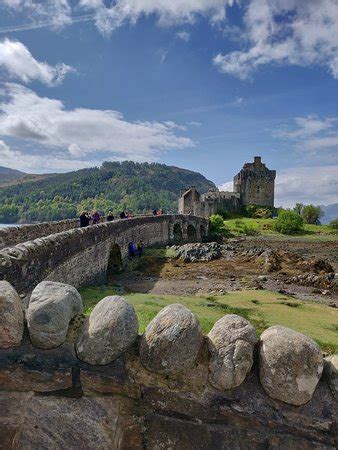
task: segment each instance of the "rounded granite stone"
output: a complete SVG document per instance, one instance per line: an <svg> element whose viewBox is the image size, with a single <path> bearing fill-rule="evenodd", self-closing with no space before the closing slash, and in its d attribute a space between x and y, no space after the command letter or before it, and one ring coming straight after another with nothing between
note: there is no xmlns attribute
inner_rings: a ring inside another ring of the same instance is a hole
<svg viewBox="0 0 338 450"><path fill-rule="evenodd" d="M82 331L79 336L76 345L77 356L82 360L93 365L106 365L113 361L126 351L129 346L133 344L138 335L138 320L134 308L123 297L117 296L108 296L101 300L94 308Z"/></svg>
<svg viewBox="0 0 338 450"><path fill-rule="evenodd" d="M161 310L158 314L148 325L141 339L140 352L141 363L149 370L167 375L174 374L184 371L192 367L195 362L202 342L203 336L199 322L191 311L181 304L172 304Z"/></svg>
<svg viewBox="0 0 338 450"><path fill-rule="evenodd" d="M234 388L240 385L244 380L248 372L250 371L253 364L253 352L255 344L257 340L255 329L252 324L242 317L232 314L230 314L223 317L216 322L208 335L208 344L211 357L209 363L209 382L215 387L220 390L225 390Z"/></svg>
<svg viewBox="0 0 338 450"><path fill-rule="evenodd" d="M15 289L13 288L11 284L6 281L0 281L0 348L7 348L20 345L22 339L24 327L24 318L21 300Z"/></svg>
<svg viewBox="0 0 338 450"><path fill-rule="evenodd" d="M26 314L27 319L27 323L31 341L34 346L47 349L57 347L65 342L70 321L74 316L82 313L83 309L82 298L78 292L73 286L59 282L47 281L43 281L37 285L32 292Z"/></svg>
<svg viewBox="0 0 338 450"><path fill-rule="evenodd" d="M293 330L282 326L274 326L269 328L262 334L260 339L259 358L260 380L264 389L270 397L294 405L301 405L307 403L312 397L323 370L323 359L321 351L319 347L311 338Z"/></svg>

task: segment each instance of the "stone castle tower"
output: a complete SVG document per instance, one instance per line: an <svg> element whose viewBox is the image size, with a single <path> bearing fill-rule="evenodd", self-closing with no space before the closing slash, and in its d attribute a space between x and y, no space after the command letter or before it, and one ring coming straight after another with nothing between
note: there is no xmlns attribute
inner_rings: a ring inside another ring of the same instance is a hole
<svg viewBox="0 0 338 450"><path fill-rule="evenodd" d="M250 205L250 204L263 206L274 207L274 187L276 174L276 170L269 170L261 161L261 157L256 156L253 163L245 163L242 170L233 178L234 192L240 194L241 201L243 205Z"/></svg>
<svg viewBox="0 0 338 450"><path fill-rule="evenodd" d="M208 218L213 214L224 212L234 214L241 213L243 206L250 205L254 205L270 207L274 207L274 187L276 174L276 170L270 170L261 161L261 157L256 156L253 163L245 163L240 172L234 177L233 184L233 192L224 192L217 189L211 189L207 192L200 195L194 186L182 190L178 202L178 210L180 214L191 214L197 216Z"/></svg>

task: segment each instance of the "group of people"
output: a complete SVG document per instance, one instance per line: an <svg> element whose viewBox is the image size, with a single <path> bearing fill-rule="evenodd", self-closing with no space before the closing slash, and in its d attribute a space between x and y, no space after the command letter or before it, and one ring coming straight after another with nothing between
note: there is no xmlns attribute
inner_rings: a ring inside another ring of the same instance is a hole
<svg viewBox="0 0 338 450"><path fill-rule="evenodd" d="M163 209L161 207L160 209L156 210L158 209L153 209L152 213L153 213L154 216L163 215L164 213Z"/></svg>
<svg viewBox="0 0 338 450"><path fill-rule="evenodd" d="M129 258L131 259L135 256L142 257L143 245L142 239L135 244L132 240L129 244L128 247Z"/></svg>
<svg viewBox="0 0 338 450"><path fill-rule="evenodd" d="M80 227L86 227L90 225L94 225L98 224L102 221L104 216L101 216L99 212L97 211L96 211L91 214L86 211L83 211L79 217L80 223ZM115 217L112 211L109 211L105 219L108 222L114 221ZM119 215L121 219L129 218L134 217L129 213L127 213L123 211Z"/></svg>
<svg viewBox="0 0 338 450"><path fill-rule="evenodd" d="M100 223L101 219L101 217L98 211L93 212L91 216L87 211L83 211L79 217L80 223L80 227L86 227L90 225L90 224L94 225Z"/></svg>
<svg viewBox="0 0 338 450"><path fill-rule="evenodd" d="M80 223L80 227L86 227L90 225L95 225L101 222L104 216L101 216L99 212L95 211L91 214L84 210L79 217ZM132 213L128 211L123 211L119 213L120 219L128 219L134 217ZM161 207L160 209L153 209L151 213L155 216L163 215L165 213ZM114 221L115 219L113 212L109 211L105 219L108 222Z"/></svg>

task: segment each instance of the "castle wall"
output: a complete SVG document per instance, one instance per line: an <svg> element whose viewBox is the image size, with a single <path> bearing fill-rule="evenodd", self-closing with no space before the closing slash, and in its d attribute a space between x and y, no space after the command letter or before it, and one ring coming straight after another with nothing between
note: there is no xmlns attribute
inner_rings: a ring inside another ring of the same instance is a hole
<svg viewBox="0 0 338 450"><path fill-rule="evenodd" d="M274 188L276 173L276 171L267 169L265 165L261 161L260 157L254 157L254 163L246 163L243 168L234 178L233 185L234 183L234 192L239 193L243 205L250 205L250 204L262 206L274 207Z"/></svg>
<svg viewBox="0 0 338 450"><path fill-rule="evenodd" d="M24 225L16 227L0 228L0 248L3 248L7 246L12 246L17 244L21 242L29 241L55 233L63 232L64 231L78 227L78 219L67 219L67 220L48 222L46 222L35 224Z"/></svg>
<svg viewBox="0 0 338 450"><path fill-rule="evenodd" d="M208 230L208 221L194 216L164 215L153 217L143 217L114 221L84 228L78 228L40 238L3 249L0 253L0 279L9 281L21 293L28 293L41 281L45 279L55 281L68 282L78 287L86 284L101 282L105 280L110 250L114 243L118 244L121 250L122 258L126 258L128 254L128 245L130 241L142 240L145 247L155 245L164 245L175 241L173 228L177 222L182 230L183 242L188 241L187 226L192 223L196 230L196 240L201 241L200 225L204 225L205 229Z"/></svg>
<svg viewBox="0 0 338 450"><path fill-rule="evenodd" d="M274 180L272 180L267 175L267 177L251 175L246 178L242 181L241 194L242 201L243 205L256 205L272 207L274 206Z"/></svg>

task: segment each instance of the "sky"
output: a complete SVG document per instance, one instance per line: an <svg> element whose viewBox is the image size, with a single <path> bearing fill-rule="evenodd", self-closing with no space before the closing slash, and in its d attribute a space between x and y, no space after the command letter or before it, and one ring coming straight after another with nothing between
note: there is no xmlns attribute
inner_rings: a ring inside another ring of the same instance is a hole
<svg viewBox="0 0 338 450"><path fill-rule="evenodd" d="M0 165L18 169L29 173L62 172L100 165L104 161L154 161L198 171L224 189L232 190L231 180L244 164L259 154L270 169L277 170L276 205L293 206L295 202L326 204L338 202L338 0L38 0L0 0Z"/></svg>

